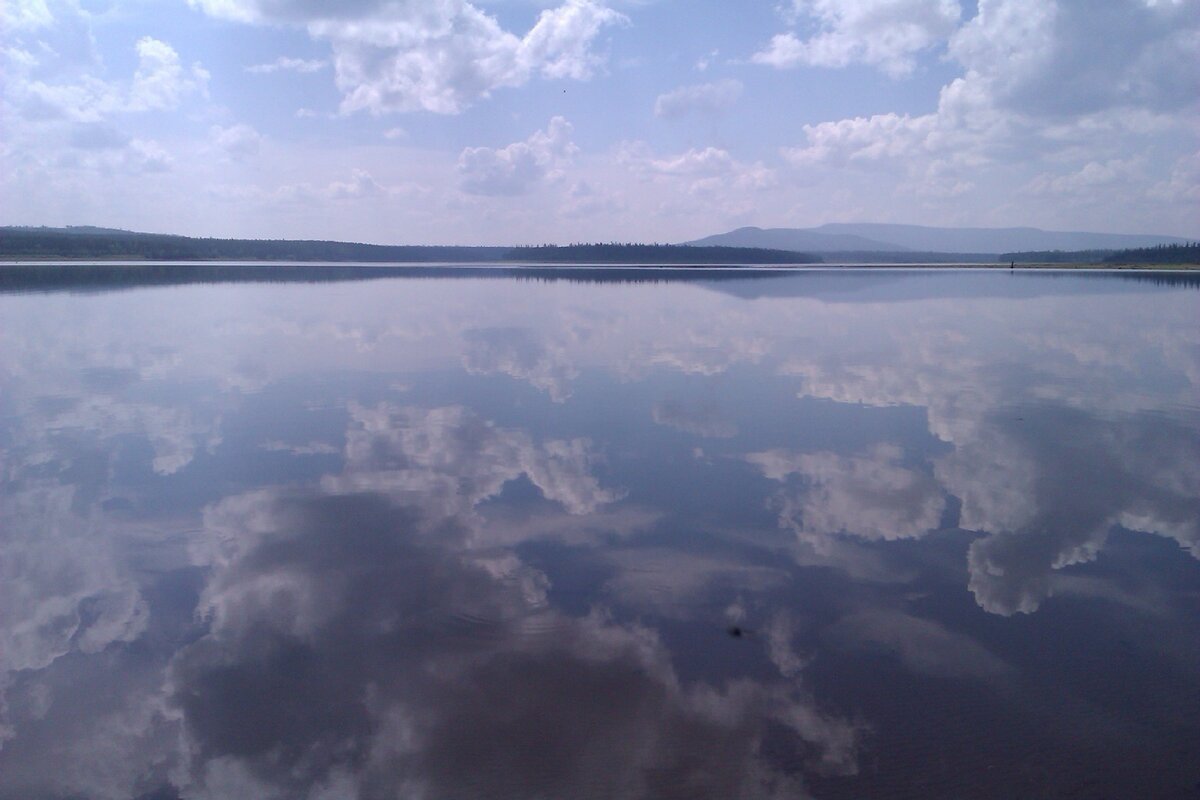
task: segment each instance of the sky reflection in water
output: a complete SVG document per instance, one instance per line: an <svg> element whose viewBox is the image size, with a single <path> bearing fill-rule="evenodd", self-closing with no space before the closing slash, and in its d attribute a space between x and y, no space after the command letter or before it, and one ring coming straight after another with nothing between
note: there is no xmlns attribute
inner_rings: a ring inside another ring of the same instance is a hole
<svg viewBox="0 0 1200 800"><path fill-rule="evenodd" d="M429 277L318 285L222 285L0 296L0 798L956 797L1200 795L1200 296L1194 286L1116 275L821 271L755 279L620 283Z"/></svg>

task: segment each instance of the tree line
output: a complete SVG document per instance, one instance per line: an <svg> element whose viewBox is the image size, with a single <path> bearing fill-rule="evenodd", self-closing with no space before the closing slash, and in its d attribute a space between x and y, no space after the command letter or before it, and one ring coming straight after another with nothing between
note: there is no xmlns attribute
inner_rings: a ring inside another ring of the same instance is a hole
<svg viewBox="0 0 1200 800"><path fill-rule="evenodd" d="M336 241L197 238L173 235L87 229L15 228L0 229L0 257L36 259L78 259L82 258L163 261L204 261L227 260L247 261L350 262L452 262L497 261L507 248L497 247L378 245Z"/></svg>
<svg viewBox="0 0 1200 800"><path fill-rule="evenodd" d="M603 263L667 265L802 264L822 263L822 259L815 255L791 251L758 248L660 244L614 243L585 243L566 245L550 245L524 246L510 249L503 256L504 261L543 263Z"/></svg>
<svg viewBox="0 0 1200 800"><path fill-rule="evenodd" d="M1181 244L1167 244L1150 247L1123 250L1112 254L1103 260L1107 263L1130 264L1200 264L1200 242L1190 242Z"/></svg>

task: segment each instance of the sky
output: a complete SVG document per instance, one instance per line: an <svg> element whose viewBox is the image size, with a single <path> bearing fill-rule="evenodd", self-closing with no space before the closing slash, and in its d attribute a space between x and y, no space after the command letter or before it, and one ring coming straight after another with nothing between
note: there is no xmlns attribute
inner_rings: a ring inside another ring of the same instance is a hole
<svg viewBox="0 0 1200 800"><path fill-rule="evenodd" d="M681 242L742 226L808 227L830 222L883 222L1199 236L1200 223L1200 0L297 0L2 0L0 15L0 225L95 225L198 236L333 239L396 244L527 244L587 241Z"/></svg>

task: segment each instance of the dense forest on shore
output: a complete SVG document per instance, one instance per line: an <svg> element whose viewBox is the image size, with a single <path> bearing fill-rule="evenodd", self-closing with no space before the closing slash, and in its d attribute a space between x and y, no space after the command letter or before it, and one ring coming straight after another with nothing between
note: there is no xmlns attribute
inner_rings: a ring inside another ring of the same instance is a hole
<svg viewBox="0 0 1200 800"><path fill-rule="evenodd" d="M1116 264L1200 264L1200 242L1191 242L1186 244L1174 244L1124 250L1112 254L1104 259L1105 263Z"/></svg>
<svg viewBox="0 0 1200 800"><path fill-rule="evenodd" d="M331 241L197 238L89 227L48 228L0 227L0 259L8 261L71 260L190 261L375 263L536 264L746 265L757 264L996 264L1109 264L1174 265L1200 264L1200 243L1173 244L1127 250L1029 251L1003 253L877 252L810 252L735 246L616 243L597 243L508 247L403 245L379 245Z"/></svg>
<svg viewBox="0 0 1200 800"><path fill-rule="evenodd" d="M1158 264L1169 265L1200 264L1200 242L1182 244L1167 244L1150 247L1120 250L1048 251L1026 251L1000 254L999 261L1023 264L1134 264L1151 265Z"/></svg>
<svg viewBox="0 0 1200 800"><path fill-rule="evenodd" d="M389 246L330 241L232 239L198 238L161 234L150 234L92 228L25 228L10 227L0 229L0 257L11 259L78 259L82 258L162 261L233 260L237 261L366 262L466 262L497 261L508 248L501 247L425 246Z"/></svg>
<svg viewBox="0 0 1200 800"><path fill-rule="evenodd" d="M1006 253L1001 254L997 259L1002 263L1033 264L1094 264L1101 263L1115 251L1109 250L1093 250L1073 251L1051 250L1049 251L1025 251Z"/></svg>
<svg viewBox="0 0 1200 800"><path fill-rule="evenodd" d="M796 252L753 248L652 244L581 244L565 246L497 247L376 245L326 241L218 239L139 233L92 228L9 228L0 228L0 258L11 260L79 259L169 261L289 261L293 262L460 263L525 262L534 263L603 263L681 265L726 264L789 264L820 263L820 257Z"/></svg>

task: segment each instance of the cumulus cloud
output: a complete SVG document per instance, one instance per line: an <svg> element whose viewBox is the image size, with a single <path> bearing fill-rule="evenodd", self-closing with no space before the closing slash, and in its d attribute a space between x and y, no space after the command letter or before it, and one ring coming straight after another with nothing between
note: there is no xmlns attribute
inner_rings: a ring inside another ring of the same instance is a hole
<svg viewBox="0 0 1200 800"><path fill-rule="evenodd" d="M170 171L175 161L174 157L163 147L157 142L139 139L133 139L124 153L123 161L132 173L156 173Z"/></svg>
<svg viewBox="0 0 1200 800"><path fill-rule="evenodd" d="M32 120L64 119L91 124L118 113L157 111L175 109L191 95L206 96L209 73L198 62L185 69L176 50L166 42L147 36L135 42L138 65L128 82L103 80L86 70L84 64L71 65L67 68L51 71L53 76L35 77L41 61L36 58L19 71L25 75L15 76L6 88L6 94L22 112L23 116ZM44 44L39 40L34 46L39 47Z"/></svg>
<svg viewBox="0 0 1200 800"><path fill-rule="evenodd" d="M695 113L717 113L727 110L733 106L742 93L743 85L740 81L733 79L726 79L716 82L684 86L658 96L654 108L656 116L668 118L676 118Z"/></svg>
<svg viewBox="0 0 1200 800"><path fill-rule="evenodd" d="M235 159L242 159L251 157L258 154L263 138L255 129L248 125L239 123L228 127L214 126L210 131L215 144Z"/></svg>
<svg viewBox="0 0 1200 800"><path fill-rule="evenodd" d="M177 107L184 95L193 92L205 93L209 74L198 63L186 72L181 64L178 54L170 44L150 37L143 37L135 44L139 62L130 90L128 104L129 110L144 110L169 109Z"/></svg>
<svg viewBox="0 0 1200 800"><path fill-rule="evenodd" d="M324 193L331 199L340 200L350 200L387 195L388 190L376 181L366 170L353 169L349 179L345 181L334 181L327 186Z"/></svg>
<svg viewBox="0 0 1200 800"><path fill-rule="evenodd" d="M782 154L791 164L801 167L814 164L844 165L848 163L877 161L889 158L900 159L922 154L932 148L931 138L936 126L936 119L931 115L912 117L906 114L885 113L866 118L860 117L803 125L802 130L806 140L805 145L781 149Z"/></svg>
<svg viewBox="0 0 1200 800"><path fill-rule="evenodd" d="M41 28L54 23L54 17L45 0L9 0L0 11L0 17L7 27L19 29L24 28Z"/></svg>
<svg viewBox="0 0 1200 800"><path fill-rule="evenodd" d="M780 68L804 65L836 68L861 63L877 66L895 79L910 74L915 68L915 55L948 38L958 27L963 12L957 0L792 0L792 17L815 26L818 32L807 38L801 38L791 31L776 35L765 48L752 56L754 62Z"/></svg>
<svg viewBox="0 0 1200 800"><path fill-rule="evenodd" d="M279 72L294 72L304 74L315 73L329 66L329 62L321 59L304 59L282 56L273 61L245 67L246 72L254 74L271 74Z"/></svg>
<svg viewBox="0 0 1200 800"><path fill-rule="evenodd" d="M1095 161L1089 162L1076 171L1064 174L1044 172L1035 177L1025 188L1029 193L1052 195L1079 195L1108 188L1135 180L1139 175L1142 166L1139 161L1131 159L1111 159L1103 162Z"/></svg>
<svg viewBox="0 0 1200 800"><path fill-rule="evenodd" d="M681 190L699 199L710 209L723 205L730 207L747 197L777 184L776 172L761 162L748 163L737 160L728 150L713 146L694 148L672 155L658 156L644 142L625 142L618 149L615 160L643 180L657 182L677 192Z"/></svg>
<svg viewBox="0 0 1200 800"><path fill-rule="evenodd" d="M1097 206L1097 186L1122 186L1122 196L1142 195L1170 215L1181 210L1155 189L1172 185L1163 172L1130 159L1129 152L1161 151L1176 159L1195 147L1186 112L1200 88L1195 71L1179 68L1200 58L1200 21L1193 4L1114 3L1100 8L1082 0L981 0L976 16L948 35L948 59L962 68L962 74L941 88L936 111L920 115L892 112L805 125L803 142L781 149L784 158L806 174L842 175L840 168L853 167L875 186L890 185L893 193L924 198L928 207L950 208L946 203L988 185L1026 193L1044 199L1046 212ZM798 58L807 53L802 42L787 34L773 53L780 61L787 52ZM1012 185L1014 174L1041 168Z"/></svg>
<svg viewBox="0 0 1200 800"><path fill-rule="evenodd" d="M649 160L648 164L651 169L664 174L673 175L697 175L708 176L726 173L733 168L734 161L731 155L723 149L710 146L702 149L694 148L675 156Z"/></svg>
<svg viewBox="0 0 1200 800"><path fill-rule="evenodd" d="M1170 111L1186 108L1200 91L1200 78L1179 66L1200 57L1200 20L1193 3L1122 3L1099 8L1085 0L1058 0L1048 3L1031 0L983 0L978 14L950 39L950 55L967 69L967 82L979 81L997 106L1035 115L1054 117L1091 113L1117 107Z"/></svg>
<svg viewBox="0 0 1200 800"><path fill-rule="evenodd" d="M369 0L327 7L302 0L188 0L193 5L213 15L244 22L302 24L313 37L331 42L336 83L343 94L342 111L379 113L422 110L448 114L457 113L497 89L521 86L537 75L550 79L587 80L605 61L592 47L603 29L627 21L623 15L592 0L570 0L559 7L543 10L534 25L522 38L502 28L494 17L464 0L440 0L424 3L400 3Z"/></svg>
<svg viewBox="0 0 1200 800"><path fill-rule="evenodd" d="M251 200L268 206L291 205L319 206L328 201L357 201L368 199L401 196L414 189L411 184L383 185L367 170L356 168L351 170L342 178L335 178L323 184L315 184L308 182L281 185L269 190L256 186L222 185L210 186L208 190L211 195L224 199L237 200ZM256 150L255 141L260 146L265 137L254 133L258 138L236 134L230 137L229 144L244 146L246 153L231 152L232 157L248 158ZM346 331L333 332L340 336L346 336ZM360 342L360 346L368 348L369 342ZM359 330L354 335L361 336L363 332Z"/></svg>
<svg viewBox="0 0 1200 800"><path fill-rule="evenodd" d="M527 140L511 144L503 148L469 147L463 150L458 159L457 168L462 189L470 194L511 196L525 193L545 179L557 176L565 165L569 164L578 149L571 140L572 125L563 118L555 116L545 130L533 133Z"/></svg>

